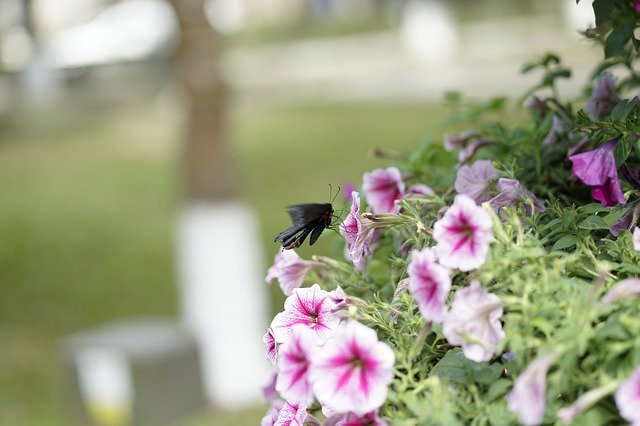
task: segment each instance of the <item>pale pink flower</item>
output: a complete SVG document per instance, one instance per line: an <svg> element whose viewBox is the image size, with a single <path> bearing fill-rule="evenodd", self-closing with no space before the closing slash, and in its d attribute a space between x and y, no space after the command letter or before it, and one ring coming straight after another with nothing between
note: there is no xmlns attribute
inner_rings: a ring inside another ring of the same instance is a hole
<svg viewBox="0 0 640 426"><path fill-rule="evenodd" d="M635 228L633 232L632 243L633 241L633 246L636 251L640 251L640 228L636 227Z"/></svg>
<svg viewBox="0 0 640 426"><path fill-rule="evenodd" d="M490 214L465 195L457 195L452 206L446 212L443 217L434 224L433 231L433 237L437 243L435 250L441 264L450 268L457 268L463 271L469 271L477 268L485 262L492 236L492 220Z"/></svg>
<svg viewBox="0 0 640 426"><path fill-rule="evenodd" d="M291 340L283 344L280 349L278 355L277 366L278 370L275 388L286 401L300 403L308 406L313 402L314 398L308 378L308 372L312 353L316 351L319 347L316 340L315 335L311 330L304 328L299 328L294 330Z"/></svg>
<svg viewBox="0 0 640 426"><path fill-rule="evenodd" d="M271 324L271 328L274 338L277 343L285 343L291 339L294 328L301 327L307 328L313 330L316 334L320 342L322 342L329 338L340 322L340 318L335 314L336 305L328 291L322 290L318 284L313 284L311 287L294 289L293 294L286 299L284 303L284 311L277 314L274 318Z"/></svg>
<svg viewBox="0 0 640 426"><path fill-rule="evenodd" d="M261 420L261 426L273 426L277 420L280 412L284 403L280 400L274 400L271 405L265 416Z"/></svg>
<svg viewBox="0 0 640 426"><path fill-rule="evenodd" d="M497 176L497 171L489 160L479 160L470 165L462 165L458 170L454 186L457 193L466 195L478 203L481 203L488 200L487 189L492 180Z"/></svg>
<svg viewBox="0 0 640 426"><path fill-rule="evenodd" d="M516 380L513 388L507 396L508 409L517 414L521 423L525 425L538 425L543 422L547 396L546 393L546 378L548 370L558 356L556 352L551 352L533 361L521 375Z"/></svg>
<svg viewBox="0 0 640 426"><path fill-rule="evenodd" d="M268 379L261 387L262 394L265 401L273 401L279 397L279 395L275 387L277 375L277 368L273 367Z"/></svg>
<svg viewBox="0 0 640 426"><path fill-rule="evenodd" d="M428 321L439 323L444 320L446 311L445 303L451 287L451 278L448 269L436 263L434 254L430 248L426 248L419 252L415 250L411 256L411 260L408 266L407 271L409 278L409 287L414 298L418 304L422 316Z"/></svg>
<svg viewBox="0 0 640 426"><path fill-rule="evenodd" d="M563 425L571 425L575 419L603 398L611 393L614 389L609 385L605 385L588 391L581 395L574 403L567 407L558 410L557 417Z"/></svg>
<svg viewBox="0 0 640 426"><path fill-rule="evenodd" d="M405 195L420 196L428 196L435 195L435 193L432 188L426 185L422 184L415 184L410 186L407 190Z"/></svg>
<svg viewBox="0 0 640 426"><path fill-rule="evenodd" d="M615 284L609 291L609 292L602 297L600 304L603 308L609 306L621 298L636 298L640 296L640 278L627 278Z"/></svg>
<svg viewBox="0 0 640 426"><path fill-rule="evenodd" d="M266 277L266 282L270 283L274 278L278 280L280 287L285 295L291 295L294 288L300 287L303 283L306 276L312 268L323 266L318 262L308 261L303 259L292 249L290 250L282 250L277 253L275 257L274 263L268 270Z"/></svg>
<svg viewBox="0 0 640 426"><path fill-rule="evenodd" d="M615 400L620 416L635 426L640 425L640 367L638 367L631 375L617 390L615 394Z"/></svg>
<svg viewBox="0 0 640 426"><path fill-rule="evenodd" d="M482 139L476 139L458 152L458 164L461 165L465 164L472 159L475 154L480 148L491 145L496 143L493 141Z"/></svg>
<svg viewBox="0 0 640 426"><path fill-rule="evenodd" d="M478 138L478 133L474 130L466 130L459 134L453 135L449 134L445 134L443 140L443 145L445 150L450 152L463 147L467 144L470 139Z"/></svg>
<svg viewBox="0 0 640 426"><path fill-rule="evenodd" d="M328 418L323 424L323 426L388 426L387 422L379 416L378 412L374 411L363 415L359 415L352 413L337 415Z"/></svg>
<svg viewBox="0 0 640 426"><path fill-rule="evenodd" d="M363 176L363 184L362 189L366 196L367 202L374 214L387 213L397 213L400 207L395 204L395 200L399 200L404 196L405 186L399 170L395 167L389 167L386 169L379 168L369 172L365 172Z"/></svg>
<svg viewBox="0 0 640 426"><path fill-rule="evenodd" d="M266 357L271 363L275 365L277 354L278 349L278 345L275 340L272 329L270 327L263 336L263 341L265 344L265 353Z"/></svg>
<svg viewBox="0 0 640 426"><path fill-rule="evenodd" d="M478 281L472 281L470 286L460 288L456 292L451 306L451 310L447 313L443 324L442 333L449 343L453 345L461 345L465 357L476 362L487 361L491 359L499 343L505 336L500 320L503 313L501 300L498 296L485 290Z"/></svg>
<svg viewBox="0 0 640 426"><path fill-rule="evenodd" d="M307 411L307 407L301 404L292 404L288 402L285 402L281 410L280 410L277 418L273 425L274 426L303 426L306 419L308 415Z"/></svg>
<svg viewBox="0 0 640 426"><path fill-rule="evenodd" d="M357 270L364 268L364 262L367 257L371 256L373 249L373 243L375 238L374 229L370 220L363 218L360 212L360 197L358 192L352 191L352 203L350 212L340 226L340 232L346 240L345 254L353 263Z"/></svg>
<svg viewBox="0 0 640 426"><path fill-rule="evenodd" d="M545 207L541 200L532 193L523 187L521 183L516 179L500 178L496 186L501 192L491 199L489 203L494 211L502 215L502 210L504 207L515 206L521 203L525 203L524 205L525 215L531 216L534 210L540 213L545 212Z"/></svg>
<svg viewBox="0 0 640 426"><path fill-rule="evenodd" d="M314 393L321 404L328 406L337 413L346 413L351 412L359 415L363 415L379 408L386 401L388 386L394 376L393 368L395 361L395 356L392 350L386 343L378 341L375 331L355 321L350 321L343 327L338 329L332 337L313 357L310 374L310 379Z"/></svg>
<svg viewBox="0 0 640 426"><path fill-rule="evenodd" d="M616 87L616 78L611 74L606 72L599 75L595 80L594 87L590 98L585 106L585 110L592 120L599 120L609 115L613 108L620 100Z"/></svg>

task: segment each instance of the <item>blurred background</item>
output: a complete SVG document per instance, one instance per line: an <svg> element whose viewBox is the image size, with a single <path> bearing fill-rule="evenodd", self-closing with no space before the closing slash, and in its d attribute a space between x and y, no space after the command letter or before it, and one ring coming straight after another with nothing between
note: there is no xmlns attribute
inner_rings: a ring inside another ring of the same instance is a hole
<svg viewBox="0 0 640 426"><path fill-rule="evenodd" d="M281 310L283 298L276 284L268 288L263 278L278 248L272 237L290 224L283 206L305 202L329 202L329 185L359 184L363 172L387 163L369 156L371 147L407 152L428 140L439 143L444 130L443 92L457 90L477 101L504 94L515 99L536 81L536 75L519 75L521 65L552 49L574 70L574 78L561 87L567 96L577 95L600 53L577 33L593 23L589 2L568 0L39 0L0 0L0 367L0 425L139 424L211 425L256 425L266 410L258 389L270 370L263 356L262 336L273 314ZM315 246L301 248L300 255L335 254L339 238L327 231ZM339 195L335 207L346 204Z"/></svg>

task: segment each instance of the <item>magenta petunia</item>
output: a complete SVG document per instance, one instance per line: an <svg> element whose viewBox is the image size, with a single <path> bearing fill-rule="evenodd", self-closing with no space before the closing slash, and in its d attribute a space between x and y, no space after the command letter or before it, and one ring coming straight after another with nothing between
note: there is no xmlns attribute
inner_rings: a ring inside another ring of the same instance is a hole
<svg viewBox="0 0 640 426"><path fill-rule="evenodd" d="M613 206L626 203L618 177L614 154L618 140L614 139L607 142L597 149L570 156L569 159L572 163L572 170L574 175L583 183L592 187L592 194L593 198L601 202L602 206Z"/></svg>
<svg viewBox="0 0 640 426"><path fill-rule="evenodd" d="M311 269L323 266L318 262L308 261L301 258L293 249L289 250L282 250L277 253L275 257L274 263L268 270L266 277L266 282L270 283L274 278L278 280L280 287L285 295L291 295L294 288L300 287L303 283L306 276Z"/></svg>
<svg viewBox="0 0 640 426"><path fill-rule="evenodd" d="M513 388L507 396L508 409L517 414L521 423L525 425L538 425L543 422L547 396L546 393L546 378L548 370L558 356L556 352L551 352L533 361L521 375L516 380Z"/></svg>
<svg viewBox="0 0 640 426"><path fill-rule="evenodd" d="M275 340L272 329L270 327L263 336L263 341L265 344L265 353L266 357L271 363L275 365L277 355L278 345Z"/></svg>
<svg viewBox="0 0 640 426"><path fill-rule="evenodd" d="M301 404L285 402L283 406L279 411L278 416L273 425L274 426L303 426L308 415L307 411L307 407Z"/></svg>
<svg viewBox="0 0 640 426"><path fill-rule="evenodd" d="M608 293L603 296L600 303L603 308L611 305L616 301L620 299L627 299L640 297L640 278L627 278L617 283L610 289Z"/></svg>
<svg viewBox="0 0 640 426"><path fill-rule="evenodd" d="M293 329L299 327L307 328L313 330L320 342L327 340L339 325L341 320L335 312L337 306L328 291L322 290L318 284L313 284L311 287L294 289L293 294L286 299L284 303L284 311L277 314L274 318L271 324L271 328L274 338L277 343L284 343L289 341L292 337Z"/></svg>
<svg viewBox="0 0 640 426"><path fill-rule="evenodd" d="M399 207L394 201L399 200L404 196L405 186L400 171L395 167L389 167L385 169L380 168L369 172L365 172L363 176L363 185L362 189L365 195L367 202L374 214L387 213L398 213Z"/></svg>
<svg viewBox="0 0 640 426"><path fill-rule="evenodd" d="M466 272L475 269L485 263L489 248L489 244L492 239L492 220L490 214L483 208L477 205L472 199L465 195L457 195L452 206L446 212L442 218L434 223L433 236L437 243L435 250L441 264L450 268L456 268Z"/></svg>
<svg viewBox="0 0 640 426"><path fill-rule="evenodd" d="M456 291L450 310L446 315L443 325L442 332L447 341L453 345L461 345L465 357L476 362L487 361L491 359L498 345L505 336L500 320L503 313L501 300L498 296L485 290L478 281L472 281L470 286L461 288Z"/></svg>
<svg viewBox="0 0 640 426"><path fill-rule="evenodd" d="M308 378L309 367L312 353L318 349L317 339L314 333L310 330L306 328L298 328L293 331L291 340L283 344L280 349L278 354L277 365L278 370L275 388L284 399L289 402L301 403L308 406L313 402L314 398Z"/></svg>
<svg viewBox="0 0 640 426"><path fill-rule="evenodd" d="M490 198L487 194L487 189L492 180L497 176L497 172L490 160L479 160L470 165L462 165L458 170L454 186L457 193L466 195L478 203L482 203Z"/></svg>
<svg viewBox="0 0 640 426"><path fill-rule="evenodd" d="M525 216L531 216L534 212L543 213L545 209L543 202L531 192L524 188L518 180L506 178L500 178L496 186L500 193L498 194L489 201L489 204L495 212L501 214L503 208L518 205L524 203Z"/></svg>
<svg viewBox="0 0 640 426"><path fill-rule="evenodd" d="M329 407L337 414L350 412L361 416L377 409L385 402L389 384L394 376L393 368L395 361L394 351L385 343L379 341L375 331L355 321L350 321L343 327L339 328L320 350L313 356L310 375L313 390L320 403Z"/></svg>
<svg viewBox="0 0 640 426"><path fill-rule="evenodd" d="M379 416L378 412L374 411L363 415L359 415L352 413L334 415L328 418L323 424L323 426L388 426L387 422Z"/></svg>
<svg viewBox="0 0 640 426"><path fill-rule="evenodd" d="M611 74L606 72L599 75L595 80L595 84L590 98L585 106L585 110L592 120L599 120L609 115L613 108L620 100L616 87L616 78Z"/></svg>
<svg viewBox="0 0 640 426"><path fill-rule="evenodd" d="M640 13L640 0L636 0L635 3L635 8L636 12Z"/></svg>
<svg viewBox="0 0 640 426"><path fill-rule="evenodd" d="M373 244L375 237L374 227L371 221L362 217L360 213L360 197L358 192L352 191L352 203L350 212L339 227L341 235L345 238L346 243L345 250L345 254L353 263L356 269L363 269L365 259L371 255L373 250Z"/></svg>
<svg viewBox="0 0 640 426"><path fill-rule="evenodd" d="M622 383L615 393L615 400L620 416L622 417L633 425L640 425L640 367L638 367L625 382Z"/></svg>
<svg viewBox="0 0 640 426"><path fill-rule="evenodd" d="M636 251L640 251L640 228L636 227L635 228L633 232L632 239L633 246Z"/></svg>
<svg viewBox="0 0 640 426"><path fill-rule="evenodd" d="M436 263L435 256L430 248L426 248L421 251L414 251L411 256L411 260L408 266L407 271L409 278L409 287L413 296L417 303L423 317L428 321L440 323L444 320L446 311L445 303L451 287L451 278L448 269Z"/></svg>

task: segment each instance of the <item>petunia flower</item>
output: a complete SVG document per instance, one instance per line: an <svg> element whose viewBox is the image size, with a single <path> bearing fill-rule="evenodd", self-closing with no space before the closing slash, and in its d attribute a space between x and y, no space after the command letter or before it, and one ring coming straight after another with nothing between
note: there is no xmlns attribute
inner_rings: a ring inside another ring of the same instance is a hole
<svg viewBox="0 0 640 426"><path fill-rule="evenodd" d="M277 418L273 425L274 426L303 426L308 415L307 411L307 407L301 404L292 404L288 402L285 402L279 413Z"/></svg>
<svg viewBox="0 0 640 426"><path fill-rule="evenodd" d="M558 410L557 417L563 425L570 425L579 416L603 398L611 393L616 388L611 386L611 383L603 386L590 390L581 395L574 403L567 407Z"/></svg>
<svg viewBox="0 0 640 426"><path fill-rule="evenodd" d="M313 330L316 334L320 342L322 342L329 338L340 322L340 318L335 313L336 304L328 292L320 288L318 284L313 284L311 287L294 289L293 294L286 299L284 303L284 311L277 314L274 318L271 324L271 328L274 338L277 343L284 343L289 341L292 337L293 329L297 327L304 327Z"/></svg>
<svg viewBox="0 0 640 426"><path fill-rule="evenodd" d="M357 415L363 415L379 408L386 401L388 386L394 376L393 368L395 361L395 356L393 351L386 343L378 341L375 331L355 321L350 321L343 327L337 330L330 340L313 356L309 378L315 395L322 405L329 406L336 413L346 413L351 412Z"/></svg>
<svg viewBox="0 0 640 426"><path fill-rule="evenodd" d="M636 227L634 228L632 239L634 250L639 251L640 251L640 228Z"/></svg>
<svg viewBox="0 0 640 426"><path fill-rule="evenodd" d="M465 195L457 195L452 206L446 212L442 218L435 222L433 229L433 237L436 241L435 251L441 264L450 268L457 268L463 271L469 271L477 268L485 262L492 236L492 220L488 212L476 204L473 200Z"/></svg>
<svg viewBox="0 0 640 426"><path fill-rule="evenodd" d="M307 406L313 402L314 398L308 378L308 372L312 353L318 349L318 345L314 334L311 330L304 328L298 328L293 331L292 339L282 345L278 353L277 366L278 370L275 388L285 400L291 403L300 403Z"/></svg>
<svg viewBox="0 0 640 426"><path fill-rule="evenodd" d="M422 316L428 321L439 323L444 320L446 310L445 303L451 287L451 278L448 269L436 263L434 254L430 248L426 248L421 251L414 251L411 256L411 260L408 266L407 270L409 278L409 287L414 298L418 304Z"/></svg>
<svg viewBox="0 0 640 426"><path fill-rule="evenodd" d="M443 141L443 145L445 150L449 152L453 151L456 149L460 149L465 146L470 139L478 137L478 133L474 130L467 130L457 135L445 134Z"/></svg>
<svg viewBox="0 0 640 426"><path fill-rule="evenodd" d="M636 0L635 3L635 8L636 12L640 13L640 0Z"/></svg>
<svg viewBox="0 0 640 426"><path fill-rule="evenodd" d="M443 324L442 333L449 343L453 345L461 345L465 357L476 362L487 361L491 359L499 343L505 336L500 320L503 313L501 300L498 296L483 289L478 281L472 281L470 286L461 288L456 291L450 310L447 314Z"/></svg>
<svg viewBox="0 0 640 426"><path fill-rule="evenodd" d="M352 194L356 189L354 185L351 181L347 181L343 183L342 192L345 202L350 203L352 202Z"/></svg>
<svg viewBox="0 0 640 426"><path fill-rule="evenodd" d="M458 156L458 164L463 165L470 161L478 150L483 147L495 144L495 142L490 140L482 139L477 139L472 142L459 151Z"/></svg>
<svg viewBox="0 0 640 426"><path fill-rule="evenodd" d="M462 165L458 170L454 186L457 193L466 195L478 203L486 201L490 198L487 194L487 189L490 183L497 175L497 171L489 160L479 160L470 165Z"/></svg>
<svg viewBox="0 0 640 426"><path fill-rule="evenodd" d="M547 146L551 145L556 142L559 137L567 133L568 127L566 121L559 116L554 114L552 117L552 125L550 130L543 140L543 145Z"/></svg>
<svg viewBox="0 0 640 426"><path fill-rule="evenodd" d="M640 278L628 278L619 282L612 287L607 294L603 296L600 303L601 307L605 307L609 306L621 298L636 298L640 296Z"/></svg>
<svg viewBox="0 0 640 426"><path fill-rule="evenodd" d="M518 180L506 178L500 178L496 186L500 193L491 199L489 203L493 210L499 214L501 213L504 207L515 206L524 202L525 210L525 215L531 216L534 210L540 213L545 212L545 207L541 200L532 193L524 188Z"/></svg>
<svg viewBox="0 0 640 426"><path fill-rule="evenodd" d="M363 176L363 184L362 189L369 205L374 214L387 213L397 213L400 207L395 204L395 200L399 200L404 196L405 186L399 170L395 167L389 167L385 169L380 168L369 172L365 172Z"/></svg>
<svg viewBox="0 0 640 426"><path fill-rule="evenodd" d="M430 196L435 194L435 193L432 188L426 185L422 184L415 184L410 186L407 190L405 195L422 196Z"/></svg>
<svg viewBox="0 0 640 426"><path fill-rule="evenodd" d="M622 383L615 393L615 400L620 416L635 426L640 425L640 367L638 367L625 382Z"/></svg>
<svg viewBox="0 0 640 426"><path fill-rule="evenodd" d="M585 106L585 110L593 121L604 118L611 112L613 108L620 100L619 96L616 89L616 78L611 74L606 72L599 75L595 81L595 85L589 100Z"/></svg>
<svg viewBox="0 0 640 426"><path fill-rule="evenodd" d="M379 416L377 410L363 415L359 415L352 413L334 415L328 418L323 424L323 426L388 426L387 422Z"/></svg>
<svg viewBox="0 0 640 426"><path fill-rule="evenodd" d="M266 382L261 386L262 396L265 401L270 402L276 400L279 396L279 395L275 387L277 375L277 368L273 367L270 375Z"/></svg>
<svg viewBox="0 0 640 426"><path fill-rule="evenodd" d="M640 215L640 199L631 204L618 220L615 221L610 227L610 231L614 236L618 236L621 231L626 230L631 231L635 226L637 222Z"/></svg>
<svg viewBox="0 0 640 426"><path fill-rule="evenodd" d="M294 288L300 287L303 283L306 276L311 269L323 266L318 262L308 261L303 259L293 250L281 250L276 254L274 263L268 270L266 277L266 282L270 283L274 278L278 280L280 287L285 295L291 295Z"/></svg>
<svg viewBox="0 0 640 426"><path fill-rule="evenodd" d="M513 389L507 396L508 409L517 414L521 423L528 426L541 424L544 418L544 414L546 405L546 378L548 370L559 355L555 352L551 352L533 361L521 375L516 380Z"/></svg>
<svg viewBox="0 0 640 426"><path fill-rule="evenodd" d="M615 148L618 142L617 138L607 142L600 147L594 150L570 156L569 159L572 163L572 170L574 175L582 182L587 185L592 186L592 194L593 198L601 202L602 206L613 206L626 203L620 184L618 177L614 154Z"/></svg>
<svg viewBox="0 0 640 426"><path fill-rule="evenodd" d="M271 405L265 416L261 420L261 426L273 426L277 420L284 403L280 400L273 400Z"/></svg>
<svg viewBox="0 0 640 426"><path fill-rule="evenodd" d="M549 108L544 100L541 99L536 96L532 96L526 100L523 106L528 109L535 114L538 120L542 120L545 117L549 110Z"/></svg>
<svg viewBox="0 0 640 426"><path fill-rule="evenodd" d="M263 341L265 344L265 353L266 357L271 363L275 365L277 355L278 345L275 340L272 329L270 327L263 336Z"/></svg>
<svg viewBox="0 0 640 426"><path fill-rule="evenodd" d="M373 245L375 238L375 234L373 225L370 220L363 218L360 213L360 197L358 192L353 191L351 197L352 203L350 212L339 227L341 235L345 238L346 243L345 250L345 254L353 263L356 269L363 269L365 259L371 255L373 251Z"/></svg>

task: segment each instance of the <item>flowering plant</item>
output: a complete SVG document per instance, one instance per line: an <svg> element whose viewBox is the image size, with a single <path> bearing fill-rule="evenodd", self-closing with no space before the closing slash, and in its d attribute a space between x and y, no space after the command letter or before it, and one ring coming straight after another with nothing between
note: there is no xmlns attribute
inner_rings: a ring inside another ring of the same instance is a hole
<svg viewBox="0 0 640 426"><path fill-rule="evenodd" d="M338 227L345 246L336 258L316 256L306 261L291 251L278 253L267 280L277 279L288 298L265 335L266 356L274 365L274 374L264 390L272 405L262 425L509 424L640 424L640 229L636 225L640 211L640 74L636 68L640 44L634 32L640 23L640 0L594 0L596 27L585 34L604 47L605 59L595 67L585 98L567 101L557 96L556 81L572 74L556 55L548 54L535 63L525 65L524 72L541 72L541 82L525 95L530 119L514 127L491 119L491 114L505 106L502 98L480 105L466 105L458 94L448 94L448 102L457 109L450 123L473 128L444 137L444 144L427 143L389 167L364 173L361 189L346 194L351 211Z"/></svg>

